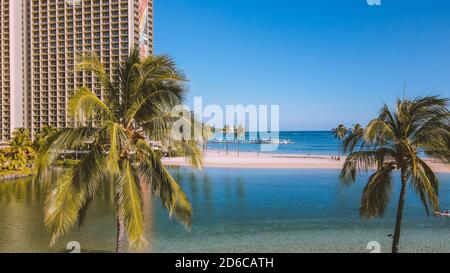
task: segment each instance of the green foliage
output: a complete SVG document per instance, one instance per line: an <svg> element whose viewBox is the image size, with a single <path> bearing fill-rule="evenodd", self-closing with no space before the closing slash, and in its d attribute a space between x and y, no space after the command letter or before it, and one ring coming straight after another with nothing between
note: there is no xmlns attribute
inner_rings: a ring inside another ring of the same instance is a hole
<svg viewBox="0 0 450 273"><path fill-rule="evenodd" d="M241 140L245 138L246 129L245 128L243 125L240 125L238 126L234 129L235 139L237 139Z"/></svg>
<svg viewBox="0 0 450 273"><path fill-rule="evenodd" d="M28 129L21 128L14 130L9 146L5 147L0 150L0 172L3 174L11 174L30 173L33 166L36 154L33 148Z"/></svg>
<svg viewBox="0 0 450 273"><path fill-rule="evenodd" d="M124 226L131 250L139 250L145 245L142 185L148 185L153 195L158 196L169 213L189 228L192 210L188 200L181 188L164 167L161 160L162 153L149 143L159 143L160 148L174 151L187 157L192 166L202 167L202 156L195 141L179 141L171 131L176 120L171 114L174 107L182 104L186 92L184 75L176 66L172 59L166 56L152 56L141 61L138 50L134 50L125 63L115 70L119 76L117 80L112 81L98 57L89 51L80 55L77 69L93 72L102 82L105 101L100 100L91 90L83 87L77 90L69 103L69 114L76 120L76 127L62 130L53 135L40 151L38 158L38 179L48 179L49 169L56 164L61 151L70 150L90 142L90 151L84 158L70 167L67 173L53 182L45 203L45 223L52 234L51 246L75 225L82 225L90 203L95 197L100 183L112 183L114 190L114 203L119 226Z"/></svg>
<svg viewBox="0 0 450 273"><path fill-rule="evenodd" d="M341 149L341 143L347 135L348 133L348 129L342 124L341 124L337 127L332 129L332 133L334 136L334 137L339 139L338 155L340 155Z"/></svg>
<svg viewBox="0 0 450 273"><path fill-rule="evenodd" d="M345 184L349 185L355 182L358 173L375 169L374 174L370 177L362 196L361 207L361 216L365 218L383 217L393 191L393 183L392 176L394 170L399 170L402 175L402 193L400 197L400 204L403 204L406 197L406 186L408 182L420 198L428 214L432 208L435 212L439 210L439 181L425 160L419 157L422 151L431 158L439 160L447 164L450 162L450 113L448 109L448 99L435 96L412 99L397 100L395 111L385 105L377 118L371 121L365 129L357 125L352 132L344 141L345 150L349 152L340 175L341 181ZM394 237L394 244L398 242L401 224L402 206L399 206L396 233ZM394 246L392 250L397 251L398 246Z"/></svg>
<svg viewBox="0 0 450 273"><path fill-rule="evenodd" d="M206 141L210 140L214 135L214 131L212 127L211 126L206 124L206 125L203 126L203 140Z"/></svg>
<svg viewBox="0 0 450 273"><path fill-rule="evenodd" d="M343 140L347 134L348 133L348 129L342 124L341 124L337 127L332 129L332 132L335 137L341 139L339 140Z"/></svg>
<svg viewBox="0 0 450 273"><path fill-rule="evenodd" d="M45 126L36 133L35 139L33 143L33 148L37 151L46 146L53 135L55 135L58 131L56 128L50 125L46 125L48 126Z"/></svg>

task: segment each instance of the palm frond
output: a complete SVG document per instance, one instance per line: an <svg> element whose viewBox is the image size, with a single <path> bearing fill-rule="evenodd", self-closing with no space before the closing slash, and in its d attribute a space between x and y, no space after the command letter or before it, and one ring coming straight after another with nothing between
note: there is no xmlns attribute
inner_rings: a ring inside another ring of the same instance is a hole
<svg viewBox="0 0 450 273"><path fill-rule="evenodd" d="M140 124L150 117L153 118L157 116L165 115L167 113L171 113L174 107L180 104L181 102L178 97L169 90L158 90L142 98L136 98L134 102L130 106L126 114L126 118L129 124L133 122Z"/></svg>
<svg viewBox="0 0 450 273"><path fill-rule="evenodd" d="M104 82L110 81L109 80L109 76L100 59L96 54L95 52L91 51L85 51L77 55L77 63L75 67L76 71L87 71L92 72Z"/></svg>
<svg viewBox="0 0 450 273"><path fill-rule="evenodd" d="M151 78L152 81L171 81L186 82L187 80L186 76L177 66L174 60L170 56L166 55L159 55L155 56L150 56L142 62L143 71L147 72L146 76Z"/></svg>
<svg viewBox="0 0 450 273"><path fill-rule="evenodd" d="M103 118L108 120L112 119L113 115L107 105L90 90L84 87L82 87L75 91L75 95L70 98L68 105L68 114L73 117L79 122L82 123L94 117L98 117Z"/></svg>
<svg viewBox="0 0 450 273"><path fill-rule="evenodd" d="M121 125L117 123L113 122L109 122L107 125L107 129L109 142L109 147L108 156L106 164L108 170L111 175L114 176L118 175L120 172L119 160L120 158L121 147L124 147L127 140L127 136L125 131Z"/></svg>
<svg viewBox="0 0 450 273"><path fill-rule="evenodd" d="M80 209L87 198L87 193L82 189L75 187L72 182L73 173L68 170L65 174L60 176L51 186L46 198L44 208L44 221L47 228L48 228L52 235L50 245L53 246L59 238L68 232L74 226L78 219Z"/></svg>
<svg viewBox="0 0 450 273"><path fill-rule="evenodd" d="M363 172L367 172L371 168L380 168L384 164L388 162L392 161L395 151L387 148L381 148L377 150L364 150L351 153L346 159L340 174L340 179L343 184L348 185L356 181L356 177L358 173Z"/></svg>
<svg viewBox="0 0 450 273"><path fill-rule="evenodd" d="M114 186L115 188L115 201L119 216L124 222L130 244L130 249L140 250L147 244L144 235L143 199L139 179L137 171L128 160L123 160L121 174L117 179Z"/></svg>
<svg viewBox="0 0 450 273"><path fill-rule="evenodd" d="M45 219L45 223L51 232L52 236L51 245L54 245L60 237L68 232L74 226L77 221L80 226L83 225L87 209L90 202L94 198L100 183L100 179L104 171L104 160L100 146L95 146L88 155L75 166L67 171L55 181L54 181L46 198L44 210Z"/></svg>
<svg viewBox="0 0 450 273"><path fill-rule="evenodd" d="M413 171L412 169L410 174L409 174L413 188L421 200L425 208L427 213L430 214L429 208L432 207L435 211L439 211L439 181L429 166L422 160L418 159L417 166Z"/></svg>
<svg viewBox="0 0 450 273"><path fill-rule="evenodd" d="M145 142L140 141L139 146L139 153L144 156L139 168L142 175L142 181L151 185L152 193L161 199L163 205L168 211L170 217L174 217L188 228L190 228L191 224L192 207L186 195L178 184L163 165L160 156L153 151Z"/></svg>
<svg viewBox="0 0 450 273"><path fill-rule="evenodd" d="M35 163L38 170L37 180L43 180L48 179L48 167L54 165L59 156L66 150L71 150L76 149L80 146L94 140L101 131L101 129L88 127L83 127L81 128L72 128L64 129L58 132L51 137L48 142L40 151Z"/></svg>
<svg viewBox="0 0 450 273"><path fill-rule="evenodd" d="M364 134L364 130L362 128L355 126L355 127L349 135L344 139L343 144L343 149L344 153L349 153L353 152L358 144L363 145L362 139Z"/></svg>
<svg viewBox="0 0 450 273"><path fill-rule="evenodd" d="M363 135L363 139L365 144L371 146L382 146L389 142L389 141L393 141L397 138L395 133L393 130L392 125L379 118L371 121L368 125L364 131Z"/></svg>
<svg viewBox="0 0 450 273"><path fill-rule="evenodd" d="M378 170L372 175L371 175L367 184L363 192L361 203L360 213L362 217L370 219L384 216L384 214L387 206L390 200L392 193L393 189L392 172L393 168L391 164L386 164Z"/></svg>

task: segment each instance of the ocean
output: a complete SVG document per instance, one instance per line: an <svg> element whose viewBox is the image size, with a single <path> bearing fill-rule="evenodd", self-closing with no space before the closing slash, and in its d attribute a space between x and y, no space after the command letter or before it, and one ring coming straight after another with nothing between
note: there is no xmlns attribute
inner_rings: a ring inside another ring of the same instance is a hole
<svg viewBox="0 0 450 273"><path fill-rule="evenodd" d="M338 139L334 138L331 131L283 131L279 133L279 141L287 141L291 144L280 144L276 150L269 153L289 154L322 155L337 155L338 151L339 143ZM244 152L261 152L261 144L252 144L240 143L240 150ZM211 150L226 150L227 147L226 143L214 143L214 139L213 142L208 145ZM228 149L231 151L237 151L238 147L237 143L228 143ZM224 138L222 134L216 134L215 139L219 139ZM248 141L249 135L247 132L246 138ZM232 135L230 139L233 139Z"/></svg>

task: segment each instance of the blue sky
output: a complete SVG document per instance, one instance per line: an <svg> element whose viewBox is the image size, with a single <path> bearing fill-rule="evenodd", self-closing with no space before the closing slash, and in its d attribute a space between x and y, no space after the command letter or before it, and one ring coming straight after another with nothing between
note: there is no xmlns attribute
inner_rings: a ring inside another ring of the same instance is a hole
<svg viewBox="0 0 450 273"><path fill-rule="evenodd" d="M439 93L450 97L450 0L382 0L382 5L377 7L367 5L366 0L155 0L155 41L156 53L167 53L173 57L190 78L190 92L188 103L192 104L193 96L202 96L205 104L280 104L281 130L328 130L340 122L350 126L355 122L366 123L377 114L383 102L390 104L399 96L403 96L403 87L406 80L408 97Z"/></svg>

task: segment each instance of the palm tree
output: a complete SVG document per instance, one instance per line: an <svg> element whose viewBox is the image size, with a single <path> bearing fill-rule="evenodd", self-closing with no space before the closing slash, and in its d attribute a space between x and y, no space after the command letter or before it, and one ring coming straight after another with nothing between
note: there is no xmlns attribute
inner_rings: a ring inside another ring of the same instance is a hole
<svg viewBox="0 0 450 273"><path fill-rule="evenodd" d="M26 169L29 163L34 156L35 152L32 146L32 142L31 142L29 130L24 128L19 128L14 131L11 141L9 149L6 149L6 153L8 154L8 159L6 164L8 169L12 171L22 171Z"/></svg>
<svg viewBox="0 0 450 273"><path fill-rule="evenodd" d="M336 128L332 129L332 132L335 138L338 138L339 142L338 147L338 159L340 159L341 145L341 143L346 136L348 132L348 129L342 124L341 124Z"/></svg>
<svg viewBox="0 0 450 273"><path fill-rule="evenodd" d="M47 142L53 135L57 133L58 130L54 127L50 125L46 125L48 126L45 126L37 133L33 143L33 146L36 151L39 151L43 146L44 148Z"/></svg>
<svg viewBox="0 0 450 273"><path fill-rule="evenodd" d="M364 131L364 128L358 123L354 124L352 129L350 129L350 133L345 137L343 150L345 154L346 153L353 151L353 150L359 142L360 141Z"/></svg>
<svg viewBox="0 0 450 273"><path fill-rule="evenodd" d="M243 139L245 139L245 133L246 131L244 126L240 125L239 126L235 128L235 140L237 141L238 149L238 158L240 155L240 141Z"/></svg>
<svg viewBox="0 0 450 273"><path fill-rule="evenodd" d="M361 203L360 213L363 218L371 218L382 217L389 202L393 189L393 182L392 177L394 170L399 170L401 178L401 188L397 212L396 225L393 240L392 253L398 253L402 221L408 181L420 198L428 214L431 206L435 211L439 210L439 202L438 197L439 181L426 161L420 157L420 152L424 152L427 156L439 159L448 164L450 159L450 135L448 103L449 99L436 96L430 96L421 98L397 100L394 112L385 105L377 118L371 121L358 140L360 144L352 150L351 154L347 157L340 175L341 181L345 184L351 184L355 182L357 173L374 168L375 172L371 175L364 190ZM351 147L352 139L346 139L345 147Z"/></svg>
<svg viewBox="0 0 450 273"><path fill-rule="evenodd" d="M203 126L203 135L204 149L204 153L207 153L208 149L208 144L209 140L213 137L214 133L213 132L213 128L207 124Z"/></svg>
<svg viewBox="0 0 450 273"><path fill-rule="evenodd" d="M228 156L229 151L229 147L228 134L230 132L231 128L229 125L225 125L223 128L223 133L225 138L226 144L226 153Z"/></svg>
<svg viewBox="0 0 450 273"><path fill-rule="evenodd" d="M53 182L45 201L45 223L52 235L50 244L53 245L76 224L82 227L89 206L102 183L112 183L114 191L114 205L116 209L117 233L117 252L142 249L145 245L144 230L143 199L142 187L149 186L153 195L160 198L164 207L168 210L170 217L174 217L187 227L191 225L191 205L185 193L162 164L161 155L148 141L159 142L162 146L174 149L187 157L193 166L200 168L202 164L201 152L193 140L179 140L171 127L183 117L172 117L172 108L182 103L186 92L185 77L169 56L151 56L141 61L138 50L133 50L127 60L116 69L117 79L110 78L99 58L91 52L81 53L77 69L91 72L101 81L104 101L100 100L96 94L84 87L77 90L69 103L68 112L76 123L76 127L62 130L53 136L46 147L41 150L38 160L39 179L47 179L50 169L55 163L61 151L73 149L89 142L91 147L88 154L78 163Z"/></svg>

